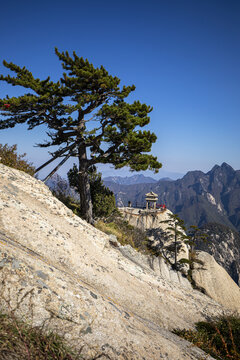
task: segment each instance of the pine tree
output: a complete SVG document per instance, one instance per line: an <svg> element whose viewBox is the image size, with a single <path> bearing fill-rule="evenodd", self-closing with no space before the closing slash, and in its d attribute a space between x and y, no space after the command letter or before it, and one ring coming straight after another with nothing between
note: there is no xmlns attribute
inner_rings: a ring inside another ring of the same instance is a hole
<svg viewBox="0 0 240 360"><path fill-rule="evenodd" d="M185 234L186 228L183 220L176 214L169 214L169 218L170 219L161 221L161 223L166 223L168 226L166 230L167 230L167 237L173 240L173 246L168 246L168 250L174 252L174 268L177 269L177 255L182 246L181 243L186 241L186 239L188 239L187 235Z"/></svg>
<svg viewBox="0 0 240 360"><path fill-rule="evenodd" d="M94 165L88 169L90 185L91 198L93 207L93 215L96 219L96 217L108 217L116 210L116 206L115 197L112 191L105 187L102 181L101 174L97 170ZM69 185L74 188L79 193L78 186L78 169L75 163L72 169L69 170L67 174L68 176Z"/></svg>
<svg viewBox="0 0 240 360"><path fill-rule="evenodd" d="M51 159L37 169L39 171L57 158L62 158L61 162L49 175L53 174L67 159L73 156L78 158L78 185L81 201L81 209L82 215L88 222L92 223L92 208L88 170L93 165L99 163L112 163L116 169L129 166L131 170L153 170L157 172L161 165L154 156L145 153L151 152L152 143L156 142L156 135L149 131L139 129L149 123L150 119L148 115L153 108L136 100L131 105L124 100L131 92L135 90L135 86L124 86L120 89L120 79L109 75L104 67L95 68L89 61L77 56L73 51L73 58L66 52L60 53L56 47L55 52L62 64L64 71L59 81L55 83L51 81L49 77L44 80L34 78L31 72L12 63L3 62L4 66L16 73L16 77L0 75L0 79L14 86L19 85L29 90L24 96L0 99L0 115L6 119L0 121L0 129L12 128L17 124L27 123L29 130L43 124L47 126L50 140L38 145L42 147L57 146L57 150L51 153Z"/></svg>
<svg viewBox="0 0 240 360"><path fill-rule="evenodd" d="M189 228L188 233L188 237L185 243L190 246L189 254L189 258L190 270L194 269L193 268L193 264L194 262L198 262L196 258L195 249L196 243L202 241L206 243L208 239L208 235L207 234L203 232L203 230L194 225L191 225Z"/></svg>

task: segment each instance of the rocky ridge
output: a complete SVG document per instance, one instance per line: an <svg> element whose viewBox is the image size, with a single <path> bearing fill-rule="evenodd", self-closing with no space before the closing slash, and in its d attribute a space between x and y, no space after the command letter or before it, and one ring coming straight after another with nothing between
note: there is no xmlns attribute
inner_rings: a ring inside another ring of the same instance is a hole
<svg viewBox="0 0 240 360"><path fill-rule="evenodd" d="M212 253L217 257L218 262L215 261L214 257L203 251L197 251L197 258L200 263L194 262L194 270L192 273L192 278L196 286L213 299L225 306L240 313L240 288L236 285L228 274L226 270L234 269L236 274L238 274L239 268L239 263L234 260L239 257L238 247L234 248L234 240L237 235L229 228L219 225L222 231L222 239L212 232L217 225L212 224L212 226L206 226L205 231L209 236L208 242L197 242L196 247L205 250L209 247L212 249ZM163 257L172 263L174 262L174 257L172 253L166 251L166 248L173 243L173 239L166 239L165 235L168 225L164 221L169 220L169 217L172 213L168 210L160 211L162 210L153 211L144 210L126 207L119 209L125 218L131 225L144 230L154 246L159 249ZM152 268L158 271L169 279L173 279L170 272L165 270L163 258L159 258L153 257L152 262ZM185 259L189 259L189 251L188 247L184 241L178 241L182 244L178 251L177 260ZM187 273L188 267L186 264L182 271ZM230 242L226 242L228 233ZM218 239L213 241L215 235ZM227 261L223 260L227 257Z"/></svg>
<svg viewBox="0 0 240 360"><path fill-rule="evenodd" d="M155 183L158 181L150 177L147 177L142 174L139 174L128 177L114 176L110 176L103 178L104 183L111 182L118 184L127 185L131 184L150 183Z"/></svg>
<svg viewBox="0 0 240 360"><path fill-rule="evenodd" d="M195 322L214 316L226 313L226 309L213 300L193 289L182 279L177 276L171 278L171 273L165 265L155 268L144 258L135 256L133 250L111 246L111 239L76 216L53 196L48 188L41 182L24 173L0 164L0 282L0 306L5 311L12 311L18 316L25 318L35 326L40 326L44 329L52 329L63 335L71 346L80 349L85 359L90 359L93 355L103 359L171 359L182 360L211 358L197 348L168 331L174 328L192 328ZM165 275L160 271L165 266Z"/></svg>
<svg viewBox="0 0 240 360"><path fill-rule="evenodd" d="M164 222L170 219L169 215L173 213L168 210L160 211L162 210L143 210L135 208L129 207L123 207L119 209L124 219L128 221L131 225L140 229L145 232L149 239L152 243L152 245L161 248L162 255L164 250L173 244L173 239L168 239L165 235L169 224ZM177 258L179 262L179 260L184 258L187 259L189 258L189 250L187 245L182 241L179 249ZM169 252L168 257L165 250L166 259L167 258L173 262L174 255Z"/></svg>
<svg viewBox="0 0 240 360"><path fill-rule="evenodd" d="M165 203L168 209L177 214L184 220L187 225L196 225L201 226L210 222L220 223L229 227L236 231L240 231L240 210L239 206L240 200L240 170L235 170L225 162L221 166L215 165L209 172L205 173L201 171L190 171L182 178L175 181L159 181L153 184L145 184L123 185L107 182L108 187L114 192L117 200L118 206L127 206L129 200L134 207L145 206L145 194L150 191L158 194L159 198L159 203Z"/></svg>

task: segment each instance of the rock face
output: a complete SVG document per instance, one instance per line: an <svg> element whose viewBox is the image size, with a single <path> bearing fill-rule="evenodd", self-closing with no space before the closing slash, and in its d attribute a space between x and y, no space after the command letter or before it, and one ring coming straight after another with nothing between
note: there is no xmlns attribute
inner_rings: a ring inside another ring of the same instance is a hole
<svg viewBox="0 0 240 360"><path fill-rule="evenodd" d="M197 252L197 258L204 264L195 264L192 276L197 286L204 288L207 295L221 304L225 306L227 305L231 309L240 313L240 289L223 268L216 262L212 256L205 252Z"/></svg>
<svg viewBox="0 0 240 360"><path fill-rule="evenodd" d="M176 360L203 359L207 356L197 348L168 331L173 328L191 328L195 322L224 313L226 309L213 300L197 291L192 289L178 279L160 273L160 268L148 266L148 262L136 256L130 249L113 247L109 241L109 237L94 228L76 216L53 196L47 187L41 182L22 172L0 165L0 307L6 311L14 311L16 315L25 318L35 326L40 326L44 329L52 329L63 335L71 346L82 350L83 358L88 359L94 356L104 359L108 356L112 359L163 359Z"/></svg>
<svg viewBox="0 0 240 360"><path fill-rule="evenodd" d="M226 226L219 224L214 223L210 223L205 225L202 229L204 233L208 234L208 242L197 242L196 249L205 251L212 255L219 265L223 267L237 284L240 285L240 236L237 232Z"/></svg>
<svg viewBox="0 0 240 360"><path fill-rule="evenodd" d="M202 251L198 251L198 258L204 265L195 264L195 269L193 272L193 279L198 287L203 289L207 295L224 306L240 313L240 288L237 286L224 269L230 270L233 266L233 259L239 258L238 248L240 244L234 243L235 239L240 239L239 235L227 227L217 224L210 226L205 226L204 231L211 237L207 243L201 242L197 243L197 247L212 249L212 254L218 258L219 264L215 261L214 257ZM145 211L143 210L126 207L124 208L119 208L125 219L132 225L146 231L147 235L159 242L162 250L170 243L160 239L162 234L167 229L168 225L162 221L168 220L171 213L169 210L163 211ZM153 258L152 263L152 269L160 273L167 279L173 281L178 281L186 286L184 280L174 271L170 271L162 259ZM188 258L188 248L184 243L181 250L178 255L178 261L182 258ZM239 264L234 262L236 271L239 271ZM144 263L144 258L138 261L142 264ZM221 232L221 236L216 234ZM214 229L216 230L214 234Z"/></svg>
<svg viewBox="0 0 240 360"><path fill-rule="evenodd" d="M173 239L167 240L165 235L168 227L170 226L170 224L162 222L170 219L169 215L172 214L170 210L144 210L135 208L125 207L119 208L119 209L125 219L133 226L145 231L149 239L152 240L153 245L160 245L162 252L169 246L173 243ZM177 259L179 260L183 258L189 259L189 250L187 246L184 242L181 242L181 246L178 253ZM168 256L165 254L168 259L172 260L174 254L169 252Z"/></svg>
<svg viewBox="0 0 240 360"><path fill-rule="evenodd" d="M120 207L119 209L122 214L127 221L133 226L138 228L144 231L146 230L159 228L160 225L162 229L167 229L168 225L160 222L170 219L169 218L169 211L153 210L144 210L136 208L128 207Z"/></svg>

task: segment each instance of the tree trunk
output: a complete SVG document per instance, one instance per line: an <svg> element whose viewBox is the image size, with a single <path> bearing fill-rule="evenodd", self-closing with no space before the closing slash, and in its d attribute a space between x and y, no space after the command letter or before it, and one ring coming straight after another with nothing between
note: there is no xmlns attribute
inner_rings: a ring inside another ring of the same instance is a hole
<svg viewBox="0 0 240 360"><path fill-rule="evenodd" d="M174 258L176 258L174 260L175 268L177 268L177 227L175 222L175 254Z"/></svg>
<svg viewBox="0 0 240 360"><path fill-rule="evenodd" d="M88 172L88 161L87 157L86 148L84 141L83 135L86 129L85 122L83 118L83 114L82 109L79 109L78 116L79 123L78 128L79 135L78 136L79 145L78 146L79 173L78 189L80 196L80 204L81 210L80 208L81 217L87 221L88 223L93 224L92 201L91 199L90 184Z"/></svg>
<svg viewBox="0 0 240 360"><path fill-rule="evenodd" d="M90 183L89 181L88 170L86 153L86 149L81 149L79 148L79 180L79 184L80 203L80 207L81 217L87 221L88 223L93 224L92 204L90 188Z"/></svg>

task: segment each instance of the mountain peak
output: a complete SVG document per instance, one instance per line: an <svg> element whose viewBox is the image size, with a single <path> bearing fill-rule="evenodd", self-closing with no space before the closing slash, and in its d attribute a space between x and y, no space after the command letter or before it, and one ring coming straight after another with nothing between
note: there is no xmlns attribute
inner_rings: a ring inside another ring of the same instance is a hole
<svg viewBox="0 0 240 360"><path fill-rule="evenodd" d="M220 168L220 166L216 164L216 165L213 166L213 167L207 174L215 171Z"/></svg>
<svg viewBox="0 0 240 360"><path fill-rule="evenodd" d="M223 162L221 166L222 170L223 169L234 171L234 170L230 165L225 162Z"/></svg>
<svg viewBox="0 0 240 360"><path fill-rule="evenodd" d="M235 172L235 171L230 165L225 162L224 162L220 165L222 166L216 165L206 174L217 172L216 171L218 170L222 170L226 172L226 171L229 172Z"/></svg>

